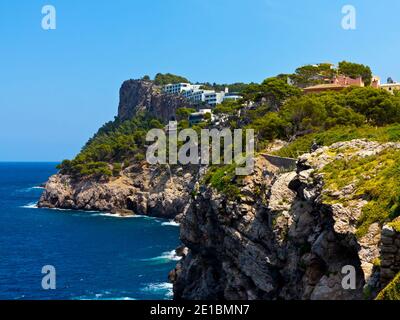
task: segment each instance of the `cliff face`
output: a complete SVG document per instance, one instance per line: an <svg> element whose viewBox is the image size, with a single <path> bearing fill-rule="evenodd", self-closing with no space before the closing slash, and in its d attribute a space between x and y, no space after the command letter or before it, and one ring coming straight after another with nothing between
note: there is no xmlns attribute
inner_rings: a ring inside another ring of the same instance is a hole
<svg viewBox="0 0 400 320"><path fill-rule="evenodd" d="M382 227L379 223L372 223L364 236L356 236L357 221L366 202L362 197L346 207L339 202L330 204L323 200L325 193L331 193L324 187L324 176L321 171L326 165L345 156L364 157L370 156L388 148L399 148L392 144L381 145L363 141L350 141L323 148L311 154L306 154L299 159L296 171L283 172L263 158L257 158L255 172L241 183L241 198L233 202L209 187L195 196L181 225L181 239L188 248L187 252L169 276L174 283L175 299L360 299L374 297L384 283L380 283L379 269L374 262L378 259L385 261L392 258L395 248L380 250ZM347 291L342 285L342 268L347 265L353 266L356 272L356 289ZM344 187L336 196L339 200L348 198L353 190ZM390 247L394 246L395 241L390 239ZM392 274L400 271L391 269Z"/></svg>
<svg viewBox="0 0 400 320"><path fill-rule="evenodd" d="M92 178L85 178L75 179L68 175L56 174L49 179L45 186L45 190L37 204L41 207L103 211L122 214L142 214L169 218L178 217L183 214L189 200L189 195L193 188L198 174L198 168L190 167L171 169L165 166L150 166L145 162L126 168L118 179L113 178L109 181L96 180ZM128 80L123 83L120 89L120 101L118 109L118 117L122 120L132 119L139 112L143 111L165 122L174 118L177 108L189 107L188 101L181 96L162 93L160 88L149 81L137 80Z"/></svg>
<svg viewBox="0 0 400 320"><path fill-rule="evenodd" d="M175 118L176 109L184 107L190 107L190 103L186 99L181 96L177 95L166 94L161 91L161 88L149 81L137 80L127 80L122 85L120 89L120 101L118 109L118 117L122 120L127 120L133 118L137 112L146 111L152 115L166 122Z"/></svg>
<svg viewBox="0 0 400 320"><path fill-rule="evenodd" d="M138 164L124 170L121 176L108 182L96 181L89 179L74 180L71 176L58 174L51 177L45 186L45 190L38 203L39 207L102 211L125 215L139 214L169 218L179 218L185 211L196 180L197 174L196 168L175 168L170 171L166 168L155 166L149 166L145 164Z"/></svg>

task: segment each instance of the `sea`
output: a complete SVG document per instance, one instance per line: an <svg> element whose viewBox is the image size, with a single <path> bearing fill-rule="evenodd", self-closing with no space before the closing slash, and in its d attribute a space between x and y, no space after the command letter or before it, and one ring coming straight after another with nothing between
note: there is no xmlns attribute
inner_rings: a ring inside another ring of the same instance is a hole
<svg viewBox="0 0 400 320"><path fill-rule="evenodd" d="M172 221L144 216L120 217L106 213L48 209L37 208L36 204L43 190L41 186L52 174L56 173L56 163L0 163L0 299L59 300L71 299L88 300L133 300L172 299L172 285L168 280L168 274L174 267L179 259L176 255L175 248L180 245L179 236L179 226Z"/></svg>

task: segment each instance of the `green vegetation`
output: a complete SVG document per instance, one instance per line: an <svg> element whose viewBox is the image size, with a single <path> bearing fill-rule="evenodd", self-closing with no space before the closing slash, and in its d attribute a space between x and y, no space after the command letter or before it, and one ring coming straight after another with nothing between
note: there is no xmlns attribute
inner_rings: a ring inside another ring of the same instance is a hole
<svg viewBox="0 0 400 320"><path fill-rule="evenodd" d="M382 126L394 123L400 123L400 96L390 94L384 90L368 87L364 88L349 88L340 92L326 92L318 94L308 95L293 97L285 102L278 112L270 112L264 108L259 108L253 111L248 112L249 122L248 127L256 129L258 139L261 143L267 141L278 138L291 141L309 134L325 131L338 126L355 126L359 127L365 124L373 126Z"/></svg>
<svg viewBox="0 0 400 320"><path fill-rule="evenodd" d="M243 108L242 107L238 102L227 100L226 100L221 103L222 104L217 105L213 111L216 114L226 114L232 116L236 116L238 113L239 109Z"/></svg>
<svg viewBox="0 0 400 320"><path fill-rule="evenodd" d="M238 177L235 172L236 167L235 163L230 165L219 166L215 165L210 167L205 176L203 181L205 184L209 184L214 188L227 196L231 199L235 199L240 196L240 190L238 186L238 180L241 179L239 175Z"/></svg>
<svg viewBox="0 0 400 320"><path fill-rule="evenodd" d="M129 164L130 161L134 162L140 161L144 159L145 149L145 137L149 129L154 128L162 128L163 126L157 119L151 118L142 114L131 120L123 122L116 118L114 121L106 123L87 143L76 157L72 160L64 160L58 167L62 173L71 175L76 177L83 176L108 177L118 175L122 168L121 163Z"/></svg>
<svg viewBox="0 0 400 320"><path fill-rule="evenodd" d="M396 277L387 285L387 287L382 290L378 295L376 299L377 300L400 300L400 273L398 273Z"/></svg>
<svg viewBox="0 0 400 320"><path fill-rule="evenodd" d="M290 79L294 82L295 85L302 88L323 83L327 80L331 80L337 74L337 70L333 68L333 65L329 63L322 63L315 65L307 65L297 68L294 74L290 75Z"/></svg>
<svg viewBox="0 0 400 320"><path fill-rule="evenodd" d="M389 226L393 227L393 228L395 231L400 233L400 220L398 219L399 220L389 223Z"/></svg>
<svg viewBox="0 0 400 320"><path fill-rule="evenodd" d="M234 92L240 92L245 101L251 101L255 103L251 109L243 108L243 101L225 101L214 109L216 115L226 115L228 125L231 129L242 128L256 129L257 149L260 150L275 138L291 142L287 146L276 153L281 156L296 157L300 154L309 151L312 144L329 145L335 142L361 138L382 141L400 141L400 135L400 110L400 93L391 94L385 91L371 88L349 88L340 92L327 92L309 95L302 95L301 87L325 82L340 73L353 77L362 76L367 83L371 73L369 67L344 61L340 63L338 70L328 63L300 67L291 75L282 74L265 80L260 84L253 83L215 84L204 83L205 87L219 91L227 87ZM118 176L123 169L133 163L142 161L145 157L145 135L150 128L163 128L163 124L156 119L140 114L135 119L123 122L118 119L107 123L87 143L74 160L65 160L59 167L62 173L67 173L77 177L82 176L92 176L105 177ZM212 167L206 180L216 188L234 196L239 193L231 174L233 168L229 167ZM155 84L162 85L170 83L189 82L187 78L169 73L165 74L158 73L154 80ZM188 107L177 110L178 129L189 128L188 115L196 110ZM209 126L211 122L208 115L204 121L191 127L197 131ZM144 76L144 80L150 80L149 76ZM289 79L295 84L291 86Z"/></svg>
<svg viewBox="0 0 400 320"><path fill-rule="evenodd" d="M353 63L345 61L343 61L339 63L338 73L352 78L355 79L361 76L366 86L368 86L371 84L372 76L372 72L369 66L366 66L362 64Z"/></svg>
<svg viewBox="0 0 400 320"><path fill-rule="evenodd" d="M183 120L187 120L189 115L192 113L196 112L197 111L193 108L181 108L176 111L176 116L178 121Z"/></svg>
<svg viewBox="0 0 400 320"><path fill-rule="evenodd" d="M202 89L210 90L214 90L217 92L224 91L226 87L227 88L229 89L229 92L240 93L241 93L246 89L249 84L238 82L240 83L226 84L220 84L214 83L212 84L208 82L200 84ZM252 82L250 85L253 84ZM196 83L199 84L201 83Z"/></svg>
<svg viewBox="0 0 400 320"><path fill-rule="evenodd" d="M154 83L157 85L162 85L180 83L189 83L190 81L184 77L176 75L169 73L164 74L160 73L157 73L154 79Z"/></svg>
<svg viewBox="0 0 400 320"><path fill-rule="evenodd" d="M289 98L298 96L301 94L301 90L294 86L288 84L286 80L280 77L266 78L261 84L252 84L247 86L242 93L245 101L246 100L258 102L265 99L265 103L270 107L269 110L271 111L275 111Z"/></svg>
<svg viewBox="0 0 400 320"><path fill-rule="evenodd" d="M325 131L310 134L300 137L278 151L274 153L279 156L296 158L302 154L310 152L311 147L314 142L321 146L327 146L340 141L349 141L355 139L367 139L371 141L384 142L389 142L400 141L400 124L394 124L382 127L375 127L367 125L364 125L360 127L354 126L338 126Z"/></svg>
<svg viewBox="0 0 400 320"><path fill-rule="evenodd" d="M361 76L366 86L370 85L372 78L372 73L370 67L360 64L343 61L339 63L338 69L334 68L333 64L327 63L323 63L315 65L307 65L297 68L294 74L288 75L295 85L302 88L328 82L334 78L338 74L347 76L355 79Z"/></svg>
<svg viewBox="0 0 400 320"><path fill-rule="evenodd" d="M369 226L373 223L378 222L381 224L391 221L400 215L400 151L391 149L387 149L376 155L364 158L354 159L344 158L340 160L336 160L326 166L321 170L324 175L325 188L332 191L339 190L351 184L354 186L354 191L345 199L338 200L330 195L325 195L323 201L330 203L334 203L339 201L346 206L353 200L364 199L369 202L362 209L362 214L358 221L357 237L362 237L368 230Z"/></svg>

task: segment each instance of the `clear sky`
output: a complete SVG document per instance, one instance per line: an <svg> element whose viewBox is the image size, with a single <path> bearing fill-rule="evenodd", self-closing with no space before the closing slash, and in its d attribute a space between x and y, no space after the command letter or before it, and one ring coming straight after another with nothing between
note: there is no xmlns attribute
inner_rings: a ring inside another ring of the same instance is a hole
<svg viewBox="0 0 400 320"><path fill-rule="evenodd" d="M398 15L400 11L400 1L384 0L190 0L41 0L0 0L0 161L55 161L73 157L104 122L113 119L117 111L119 87L124 80L162 72L169 72L187 76L191 81L228 82L261 82L264 78L281 73L289 73L302 64L347 60L370 65L374 73L385 79L389 76L400 81L400 64L397 56L400 50ZM342 6L352 4L357 10L357 30L345 30L341 28ZM57 29L45 31L41 28L42 7L47 4L55 6L57 14Z"/></svg>

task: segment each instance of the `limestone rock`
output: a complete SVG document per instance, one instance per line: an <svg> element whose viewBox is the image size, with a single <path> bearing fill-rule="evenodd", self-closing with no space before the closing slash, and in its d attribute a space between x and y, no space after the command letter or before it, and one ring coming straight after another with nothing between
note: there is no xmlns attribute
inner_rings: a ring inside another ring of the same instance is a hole
<svg viewBox="0 0 400 320"><path fill-rule="evenodd" d="M174 170L171 178L169 171L163 168L151 166L144 164L139 164L124 170L119 178L108 181L100 181L87 178L78 180L66 175L57 174L51 177L45 185L45 189L38 203L39 207L45 207L80 210L103 211L121 215L134 214L148 215L166 218L182 217L185 212L190 201L198 170L194 167L185 167L185 175L176 175Z"/></svg>
<svg viewBox="0 0 400 320"><path fill-rule="evenodd" d="M364 140L353 140L318 149L312 153L303 155L298 159L296 172L283 172L258 157L254 173L246 177L241 188L243 195L235 201L230 200L209 186L200 186L200 191L190 206L181 225L181 238L188 250L188 254L180 261L174 272L174 298L179 299L313 299L340 299L353 300L364 299L364 285L376 296L380 285L395 275L400 264L400 252L396 241L400 241L393 228L373 223L363 237L356 238L357 223L368 200L351 198L356 186L351 184L334 193L324 187L324 177L318 171L336 159L371 156L387 148L400 148L398 143L381 144ZM347 291L342 285L344 266L353 266L356 273L356 289ZM327 193L338 201L333 203L325 203L322 196ZM376 261L382 258L381 271L376 266ZM346 207L339 201L348 200Z"/></svg>

